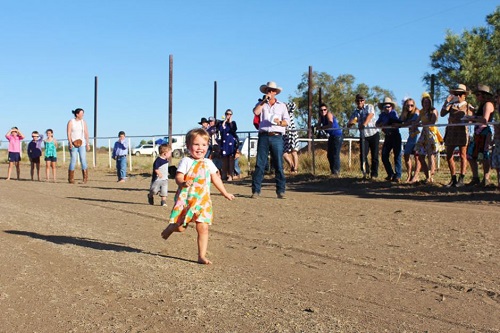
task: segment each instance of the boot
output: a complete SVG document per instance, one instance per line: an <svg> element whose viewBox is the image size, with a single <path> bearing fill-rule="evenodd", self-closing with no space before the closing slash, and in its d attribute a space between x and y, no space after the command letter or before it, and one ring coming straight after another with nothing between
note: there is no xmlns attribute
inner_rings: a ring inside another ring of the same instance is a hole
<svg viewBox="0 0 500 333"><path fill-rule="evenodd" d="M68 170L68 181L70 184L74 184L75 183L74 176L74 170Z"/></svg>
<svg viewBox="0 0 500 333"><path fill-rule="evenodd" d="M471 182L466 185L469 186L476 186L480 184L480 181L479 177L473 177Z"/></svg>
<svg viewBox="0 0 500 333"><path fill-rule="evenodd" d="M464 179L465 175L461 174L460 174L456 185L457 189L458 187L462 187L465 186Z"/></svg>
<svg viewBox="0 0 500 333"><path fill-rule="evenodd" d="M88 180L88 170L82 170L83 182L81 183L86 184Z"/></svg>
<svg viewBox="0 0 500 333"><path fill-rule="evenodd" d="M444 186L447 187L456 187L457 185L457 179L456 175L453 175L450 182L446 185Z"/></svg>

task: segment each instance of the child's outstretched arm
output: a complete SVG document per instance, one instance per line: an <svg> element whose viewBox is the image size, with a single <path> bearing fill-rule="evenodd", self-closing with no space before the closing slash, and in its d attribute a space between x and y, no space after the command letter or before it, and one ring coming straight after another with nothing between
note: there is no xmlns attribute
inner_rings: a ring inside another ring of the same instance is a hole
<svg viewBox="0 0 500 333"><path fill-rule="evenodd" d="M181 172L177 172L175 177L175 181L178 186L181 187L188 187L192 185L192 180L185 180L185 174Z"/></svg>
<svg viewBox="0 0 500 333"><path fill-rule="evenodd" d="M221 179L218 173L215 173L211 174L211 180L214 185L225 198L229 200L233 200L235 198L234 195L227 192Z"/></svg>

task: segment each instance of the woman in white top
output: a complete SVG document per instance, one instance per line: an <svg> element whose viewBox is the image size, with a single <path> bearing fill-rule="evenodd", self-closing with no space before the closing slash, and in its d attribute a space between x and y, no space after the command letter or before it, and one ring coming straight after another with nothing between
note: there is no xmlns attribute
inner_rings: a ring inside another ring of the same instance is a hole
<svg viewBox="0 0 500 333"><path fill-rule="evenodd" d="M68 179L69 183L74 184L74 172L77 160L77 155L79 155L82 168L83 183L87 183L88 179L88 174L86 156L86 152L90 150L90 144L87 124L83 118L84 114L84 109L78 108L71 112L74 114L75 118L70 120L67 125L67 134L68 142L71 158L68 171Z"/></svg>

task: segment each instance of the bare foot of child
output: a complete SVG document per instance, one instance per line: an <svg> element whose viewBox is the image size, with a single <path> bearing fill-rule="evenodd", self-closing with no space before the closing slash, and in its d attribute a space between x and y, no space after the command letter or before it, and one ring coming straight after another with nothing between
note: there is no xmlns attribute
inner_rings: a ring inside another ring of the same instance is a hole
<svg viewBox="0 0 500 333"><path fill-rule="evenodd" d="M198 263L203 264L209 265L213 263L212 262L206 258L200 257L198 259Z"/></svg>

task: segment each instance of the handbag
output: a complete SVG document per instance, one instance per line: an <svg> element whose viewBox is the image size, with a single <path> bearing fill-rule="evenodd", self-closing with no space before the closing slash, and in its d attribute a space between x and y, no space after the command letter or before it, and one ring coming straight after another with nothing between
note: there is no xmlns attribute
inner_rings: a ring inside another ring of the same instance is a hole
<svg viewBox="0 0 500 333"><path fill-rule="evenodd" d="M81 139L78 139L72 142L72 143L74 147L78 148L82 146L83 142Z"/></svg>

